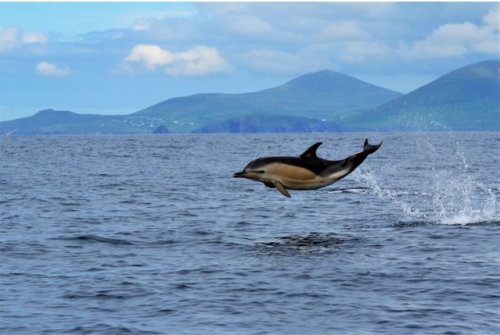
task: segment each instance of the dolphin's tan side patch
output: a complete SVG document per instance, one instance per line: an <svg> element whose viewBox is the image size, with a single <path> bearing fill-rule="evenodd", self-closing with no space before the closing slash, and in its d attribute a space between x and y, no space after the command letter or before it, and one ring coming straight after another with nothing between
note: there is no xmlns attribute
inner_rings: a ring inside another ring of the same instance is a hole
<svg viewBox="0 0 500 335"><path fill-rule="evenodd" d="M315 178L318 176L310 170L304 168L292 165L285 164L279 163L272 163L266 167L266 173L269 174L278 175L290 180L303 181L310 180Z"/></svg>
<svg viewBox="0 0 500 335"><path fill-rule="evenodd" d="M344 176L348 173L348 168L329 175L320 176L309 170L298 166L288 164L278 163L271 163L266 167L264 176L268 180L272 182L278 181L287 189L306 190L311 189L315 189L329 185L333 183Z"/></svg>

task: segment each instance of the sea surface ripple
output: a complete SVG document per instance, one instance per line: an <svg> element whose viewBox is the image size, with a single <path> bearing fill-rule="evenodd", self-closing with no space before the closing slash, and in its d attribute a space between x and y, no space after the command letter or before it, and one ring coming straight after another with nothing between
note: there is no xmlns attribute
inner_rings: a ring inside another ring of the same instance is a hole
<svg viewBox="0 0 500 335"><path fill-rule="evenodd" d="M496 205L500 194L500 133L363 133L272 135L214 135L1 137L0 141L0 334L408 334L500 334L500 216ZM316 141L324 143L317 152L322 158L339 159L361 150L364 139L385 143L352 174L330 187L309 192L292 191L289 199L259 183L230 177L256 157L276 155L298 155Z"/></svg>

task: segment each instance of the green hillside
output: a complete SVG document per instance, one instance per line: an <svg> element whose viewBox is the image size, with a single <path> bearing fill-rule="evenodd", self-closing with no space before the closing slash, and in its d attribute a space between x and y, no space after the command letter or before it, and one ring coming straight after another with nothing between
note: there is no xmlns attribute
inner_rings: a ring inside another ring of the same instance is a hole
<svg viewBox="0 0 500 335"><path fill-rule="evenodd" d="M287 133L310 132L337 132L342 130L338 124L332 122L300 117L290 116L249 115L247 115L204 126L194 131L198 133Z"/></svg>
<svg viewBox="0 0 500 335"><path fill-rule="evenodd" d="M343 122L343 127L363 129L386 130L500 130L500 60L493 60L473 64L451 72L412 92L380 106L356 115L346 118Z"/></svg>
<svg viewBox="0 0 500 335"><path fill-rule="evenodd" d="M112 115L78 114L68 111L59 111L48 109L39 112L32 116L10 121L0 122L0 134L11 133L19 135L47 135L70 134L125 134L150 133L161 123L154 119L137 117L132 118L126 115L110 116Z"/></svg>
<svg viewBox="0 0 500 335"><path fill-rule="evenodd" d="M172 132L190 132L205 126L231 119L248 115L289 116L302 117L327 121L336 121L353 112L373 107L400 96L401 94L356 79L346 75L330 71L322 71L298 77L281 86L253 93L235 94L202 94L179 98L169 99L131 115L155 117L163 120L165 124Z"/></svg>
<svg viewBox="0 0 500 335"><path fill-rule="evenodd" d="M451 72L404 96L396 92L390 91L332 71L322 71L301 76L280 86L257 92L240 94L202 94L170 99L129 115L82 115L67 111L43 110L30 117L0 123L0 134L135 134L181 132L304 132L374 130L500 130L500 59L473 64Z"/></svg>

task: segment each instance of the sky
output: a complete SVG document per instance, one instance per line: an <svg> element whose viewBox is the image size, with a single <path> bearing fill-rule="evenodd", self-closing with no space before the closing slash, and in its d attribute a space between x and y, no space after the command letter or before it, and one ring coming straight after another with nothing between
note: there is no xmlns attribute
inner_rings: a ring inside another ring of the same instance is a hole
<svg viewBox="0 0 500 335"><path fill-rule="evenodd" d="M331 3L327 2L309 3L223 3L154 2L150 3L111 2L45 3L0 2L0 121L25 117L47 108L72 111L83 114L129 114L170 98L200 93L240 93L256 91L280 85L300 75L326 69L343 73L395 91L407 93L454 69L480 61L500 58L500 6L497 2L476 3L425 2L415 3Z"/></svg>

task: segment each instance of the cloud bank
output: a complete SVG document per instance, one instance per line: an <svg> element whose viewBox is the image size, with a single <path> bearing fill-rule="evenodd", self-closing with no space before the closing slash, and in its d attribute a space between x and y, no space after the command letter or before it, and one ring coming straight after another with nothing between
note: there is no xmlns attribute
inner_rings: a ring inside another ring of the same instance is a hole
<svg viewBox="0 0 500 335"><path fill-rule="evenodd" d="M452 23L441 25L425 38L414 43L409 51L410 57L425 58L437 58L456 57L463 56L470 53L481 53L495 55L500 54L500 40L499 36L500 18L500 9L497 7L490 10L488 14L484 16L481 25L477 25L470 22L458 23Z"/></svg>
<svg viewBox="0 0 500 335"><path fill-rule="evenodd" d="M202 45L194 47L185 51L177 52L171 52L157 45L149 44L139 44L134 46L122 64L123 68L129 71L134 71L133 64L151 71L161 70L170 75L175 76L185 76L189 77L223 73L227 72L230 68L229 63L220 55L219 51L215 48Z"/></svg>
<svg viewBox="0 0 500 335"><path fill-rule="evenodd" d="M48 37L44 34L40 32L31 32L21 33L18 29L10 27L8 28L4 28L0 27L0 53L5 53L13 51L18 48L28 45L42 45L48 43Z"/></svg>
<svg viewBox="0 0 500 335"><path fill-rule="evenodd" d="M39 62L36 66L36 73L41 76L52 77L64 77L69 76L70 72L69 68L65 67L61 67L56 64L43 61Z"/></svg>
<svg viewBox="0 0 500 335"><path fill-rule="evenodd" d="M25 110L38 106L67 104L68 109L91 105L130 112L166 98L204 92L247 92L277 85L305 73L327 69L341 72L398 91L408 92L453 69L476 62L500 57L500 12L498 3L444 2L339 3L325 2L275 3L269 2L227 3L103 3L95 6L84 3L26 5L22 4L4 4L0 2L0 11L7 13L0 24L0 76L5 84L0 89L2 93L0 109L11 110L10 105ZM59 20L61 14L65 17L85 17L89 20Z"/></svg>

